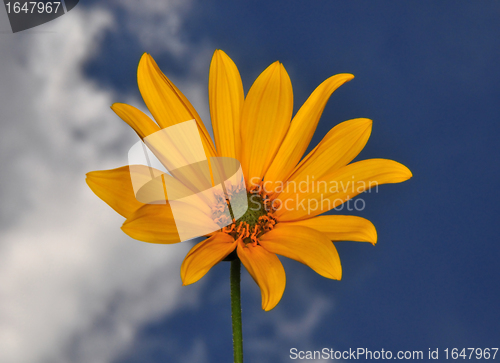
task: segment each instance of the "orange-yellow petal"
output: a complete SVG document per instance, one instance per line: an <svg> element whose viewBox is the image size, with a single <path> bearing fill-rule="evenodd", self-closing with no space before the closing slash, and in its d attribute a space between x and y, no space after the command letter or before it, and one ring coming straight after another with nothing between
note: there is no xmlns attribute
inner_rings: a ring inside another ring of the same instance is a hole
<svg viewBox="0 0 500 363"><path fill-rule="evenodd" d="M221 261L231 253L236 247L236 242L229 234L218 232L215 233L209 238L195 245L189 252L182 263L181 270L181 277L184 285L188 285L198 281L215 265Z"/></svg>
<svg viewBox="0 0 500 363"><path fill-rule="evenodd" d="M376 245L377 239L377 233L374 225L368 220L362 217L346 215L326 215L292 222L279 223L279 226L301 226L311 228L320 232L326 236L330 241L348 241L369 242Z"/></svg>
<svg viewBox="0 0 500 363"><path fill-rule="evenodd" d="M117 212L126 218L133 214L138 209L144 205L137 200L134 193L129 170L129 166L125 166L116 169L108 170L95 171L87 173L86 182L93 192Z"/></svg>
<svg viewBox="0 0 500 363"><path fill-rule="evenodd" d="M355 77L351 74L338 74L327 79L318 86L299 110L293 119L287 134L280 147L278 152L265 176L266 185L274 191L273 185L287 179L294 169L306 150L313 136L320 118L328 100L333 92L344 83L349 81Z"/></svg>
<svg viewBox="0 0 500 363"><path fill-rule="evenodd" d="M147 136L156 132L160 130L157 124L151 120L148 116L141 111L131 105L119 103L114 103L111 108L119 117L135 130L138 135L143 139Z"/></svg>
<svg viewBox="0 0 500 363"><path fill-rule="evenodd" d="M286 277L284 269L280 261L277 256L258 245L254 246L251 243L246 245L240 240L237 247L237 253L239 258L261 290L262 300L262 309L268 311L274 308L280 300L284 291L286 283Z"/></svg>
<svg viewBox="0 0 500 363"><path fill-rule="evenodd" d="M372 128L372 121L368 119L360 118L343 122L334 127L323 139L297 166L289 178L289 182L298 184L308 178L317 180L323 176L333 172L346 165L354 159L364 147L369 138Z"/></svg>
<svg viewBox="0 0 500 363"><path fill-rule="evenodd" d="M215 141L218 152L220 156L227 157L238 158L241 144L240 125L241 114L244 98L243 86L239 72L233 61L221 50L215 50L210 67L209 78L209 97L210 111Z"/></svg>
<svg viewBox="0 0 500 363"><path fill-rule="evenodd" d="M251 186L260 182L274 158L289 128L293 107L293 95L291 81L284 67L279 62L275 62L262 72L251 87L245 100L242 113L241 128L242 147L241 154L241 162L247 185Z"/></svg>
<svg viewBox="0 0 500 363"><path fill-rule="evenodd" d="M131 237L138 240L151 243L167 244L178 243L180 240L170 205L168 204L148 204L144 205L131 215L128 218L121 227L124 232Z"/></svg>
<svg viewBox="0 0 500 363"><path fill-rule="evenodd" d="M297 225L292 226L287 223L278 223L273 230L266 233L260 237L260 243L267 251L281 255L298 261L308 266L321 275L328 278L340 280L342 276L342 270L339 256L335 247L331 241L322 233L312 228Z"/></svg>
<svg viewBox="0 0 500 363"><path fill-rule="evenodd" d="M313 217L332 209L366 190L377 187L382 184L402 182L412 177L410 170L405 166L395 161L384 159L368 159L348 165L319 179L303 185L294 191L292 188L280 194L281 208L275 212L277 217L280 221L291 221Z"/></svg>
<svg viewBox="0 0 500 363"><path fill-rule="evenodd" d="M176 124L194 119L196 120L205 151L208 156L217 156L211 139L204 125L195 109L183 94L177 88L161 71L154 60L149 54L145 53L141 58L138 68L138 84L140 92L149 110L158 124L162 129Z"/></svg>

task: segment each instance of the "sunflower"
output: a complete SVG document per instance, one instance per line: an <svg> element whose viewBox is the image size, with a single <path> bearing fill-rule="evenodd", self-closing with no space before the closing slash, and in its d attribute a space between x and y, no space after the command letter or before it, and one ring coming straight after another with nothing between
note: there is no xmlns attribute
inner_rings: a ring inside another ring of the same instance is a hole
<svg viewBox="0 0 500 363"><path fill-rule="evenodd" d="M361 118L343 122L333 128L311 152L303 156L311 140L328 99L337 88L354 77L350 74L338 74L327 79L317 87L292 119L293 97L291 81L283 65L276 61L260 74L245 97L239 72L233 61L222 50L216 50L211 61L209 77L209 102L215 145L196 111L184 95L162 72L149 54L143 54L138 67L138 86L145 103L156 122L139 110L129 105L117 103L112 106L113 111L135 130L142 139L158 131L185 121L195 119L207 157L231 157L240 161L245 181L249 209L241 218L209 235L190 250L181 267L181 277L184 285L192 284L200 279L216 264L225 259L239 259L259 286L262 297L262 308L267 311L273 309L281 299L286 283L285 271L277 255L285 256L305 264L324 277L340 281L342 272L339 256L332 241L355 241L377 243L376 229L370 221L357 216L321 215L370 188L385 183L398 183L410 178L413 174L402 164L387 159L370 159L351 163L365 145L370 135L372 126L371 120ZM144 204L136 199L131 181L129 165L117 169L91 172L87 174L87 182L93 192L125 218L122 230L132 238L146 242L166 244L180 242L169 204Z"/></svg>

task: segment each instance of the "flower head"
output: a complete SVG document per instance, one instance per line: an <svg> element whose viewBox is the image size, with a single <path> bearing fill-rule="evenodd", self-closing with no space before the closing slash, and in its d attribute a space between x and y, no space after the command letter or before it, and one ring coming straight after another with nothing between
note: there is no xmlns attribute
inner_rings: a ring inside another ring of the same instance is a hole
<svg viewBox="0 0 500 363"><path fill-rule="evenodd" d="M332 209L370 188L386 183L399 183L413 176L406 166L391 160L371 159L351 163L365 145L370 135L372 123L369 119L353 119L335 126L311 152L303 157L314 133L323 110L331 94L340 86L354 77L349 74L340 74L330 77L318 86L292 119L293 95L290 79L283 65L278 62L271 64L256 80L245 98L239 72L233 61L222 50L216 50L211 63L209 79L209 100L215 145L197 113L187 99L161 71L149 54L144 54L138 66L138 83L141 94L155 121L134 107L124 104L113 104L112 109L143 138L163 129L194 118L198 128L206 157L230 157L240 160L246 186L243 190L237 186L226 193L248 199L248 210L240 218L231 220L218 213L226 202L223 197L212 209L212 218L223 227L207 235L205 240L195 245L187 255L181 267L181 278L185 285L196 282L208 272L212 266L227 258L239 258L261 289L263 310L271 310L280 300L285 288L285 272L277 255L282 255L305 264L324 277L340 280L342 275L341 263L333 241L357 241L377 243L377 233L372 223L362 217L335 215L319 215ZM169 204L144 204L137 199L132 186L129 167L87 173L87 182L95 194L126 218L121 230L135 239L153 243L176 243L180 240Z"/></svg>

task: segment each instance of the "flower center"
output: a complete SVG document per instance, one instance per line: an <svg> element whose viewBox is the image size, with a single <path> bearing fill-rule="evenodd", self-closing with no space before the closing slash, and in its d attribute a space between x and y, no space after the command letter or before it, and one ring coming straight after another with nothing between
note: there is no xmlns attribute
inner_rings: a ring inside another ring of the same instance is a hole
<svg viewBox="0 0 500 363"><path fill-rule="evenodd" d="M246 195L248 203L248 208L244 215L230 225L222 228L222 232L229 234L236 240L241 239L245 244L252 243L255 247L258 243L258 238L265 233L273 229L277 219L273 215L273 210L269 208L270 204L268 199L264 199L258 192L247 192Z"/></svg>

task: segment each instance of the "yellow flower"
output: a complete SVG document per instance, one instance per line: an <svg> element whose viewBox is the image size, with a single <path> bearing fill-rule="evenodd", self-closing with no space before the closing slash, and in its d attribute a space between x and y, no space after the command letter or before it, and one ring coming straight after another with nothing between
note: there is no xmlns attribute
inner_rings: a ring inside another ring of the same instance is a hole
<svg viewBox="0 0 500 363"><path fill-rule="evenodd" d="M260 287L262 295L262 308L267 311L275 307L280 300L285 288L285 273L277 254L293 259L305 264L324 277L340 280L342 273L340 259L332 241L350 240L376 243L377 235L374 225L363 217L332 215L318 216L376 185L403 182L413 175L405 166L394 161L382 159L370 159L349 164L364 147L371 133L372 121L367 119L353 119L335 126L310 153L302 158L313 135L323 110L330 96L339 86L353 78L351 74L341 74L330 77L318 86L292 119L293 101L292 85L284 66L279 61L272 64L257 78L245 98L239 72L233 61L222 50L216 50L211 63L209 79L209 99L215 145L196 111L187 99L162 72L149 54L143 54L138 67L138 83L141 94L156 123L138 109L126 104L113 104L112 109L143 138L164 128L192 119L196 120L207 157L223 156L235 158L241 162L247 188L249 205L253 207L240 219L212 234L191 249L181 266L181 278L185 285L196 282L208 272L210 268L234 252ZM95 194L126 218L121 230L133 238L150 243L177 243L179 239L169 204L143 204L135 198L129 172L129 167L87 173L87 183Z"/></svg>

